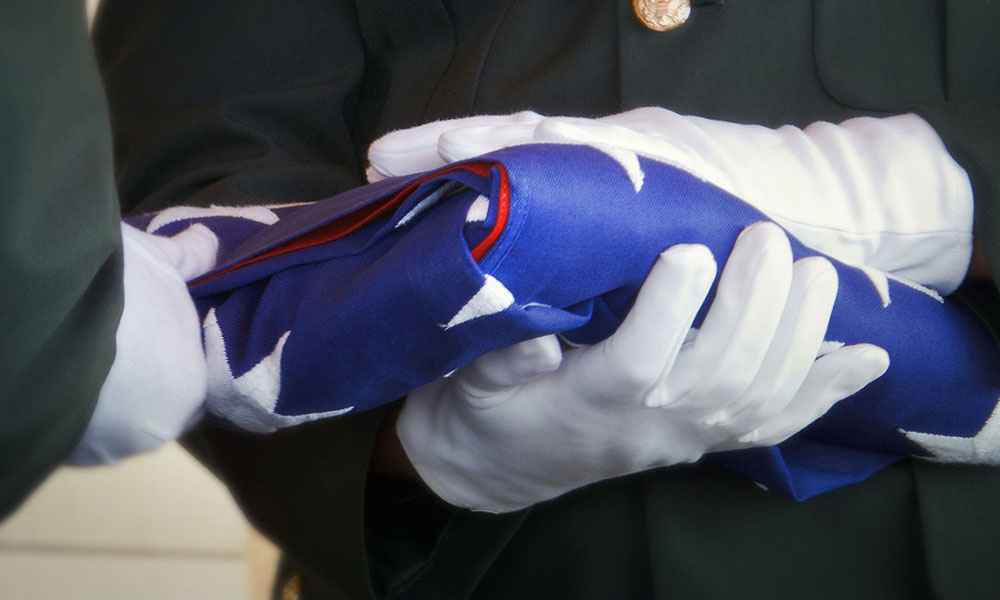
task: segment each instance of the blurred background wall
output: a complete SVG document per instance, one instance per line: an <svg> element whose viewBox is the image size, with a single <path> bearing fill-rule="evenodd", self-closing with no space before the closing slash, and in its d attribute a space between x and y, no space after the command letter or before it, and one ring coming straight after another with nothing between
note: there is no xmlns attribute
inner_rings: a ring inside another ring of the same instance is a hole
<svg viewBox="0 0 1000 600"><path fill-rule="evenodd" d="M4 600L174 600L197 598L225 600L265 600L274 568L276 551L246 523L224 487L175 443L159 451L130 459L114 467L61 468L11 517L0 525L0 597Z"/></svg>

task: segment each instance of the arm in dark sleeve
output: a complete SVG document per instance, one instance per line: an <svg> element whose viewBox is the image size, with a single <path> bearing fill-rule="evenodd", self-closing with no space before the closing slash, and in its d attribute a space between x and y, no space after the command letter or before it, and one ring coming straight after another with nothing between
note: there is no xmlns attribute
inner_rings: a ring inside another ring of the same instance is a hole
<svg viewBox="0 0 1000 600"><path fill-rule="evenodd" d="M235 1L158 1L137 3L111 0L103 3L95 24L94 39L112 114L119 191L124 213L148 212L174 205L237 205L311 201L332 195L363 182L349 126L364 60L351 3L312 0L290 3L277 0Z"/></svg>
<svg viewBox="0 0 1000 600"><path fill-rule="evenodd" d="M975 222L977 239L985 254L995 283L1000 287L1000 95L920 108L918 112L933 126L944 141L953 157L965 168L971 180L975 204Z"/></svg>
<svg viewBox="0 0 1000 600"><path fill-rule="evenodd" d="M992 275L993 285L969 280L957 294L981 316L996 336L1000 335L1000 298L997 293L1000 288L1000 96L989 96L936 105L919 107L916 112L929 122L943 139L951 155L968 173L972 185L975 208L975 235Z"/></svg>
<svg viewBox="0 0 1000 600"><path fill-rule="evenodd" d="M353 108L364 64L352 2L304 0L151 1L105 0L95 25L95 42L111 105L120 196L126 212L151 211L178 204L207 205L269 204L317 200L361 184L361 170L351 133ZM261 436L203 424L187 436L186 445L226 483L249 518L300 565L325 574L340 598L370 597L364 546L363 507L368 461L381 410L322 421Z"/></svg>
<svg viewBox="0 0 1000 600"><path fill-rule="evenodd" d="M4 212L0 224L0 258L4 279L0 289L0 352L0 519L10 512L72 450L85 429L114 356L114 336L121 310L122 290L118 207L114 190L111 141L107 112L87 33L82 0L62 0L58 2L0 2L0 198Z"/></svg>

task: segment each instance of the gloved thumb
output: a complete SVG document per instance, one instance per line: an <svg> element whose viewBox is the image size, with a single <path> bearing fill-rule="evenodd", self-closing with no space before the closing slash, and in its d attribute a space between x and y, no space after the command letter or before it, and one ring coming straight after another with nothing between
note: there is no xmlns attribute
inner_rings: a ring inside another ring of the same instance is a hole
<svg viewBox="0 0 1000 600"><path fill-rule="evenodd" d="M525 383L535 378L558 368L561 364L562 354L559 341L553 334L519 343L487 354L474 361L455 374L457 384L470 404L479 408L488 408L498 405L504 397L500 393L508 388Z"/></svg>
<svg viewBox="0 0 1000 600"><path fill-rule="evenodd" d="M455 129L442 133L439 139L437 150L439 156L445 163L451 163L475 157L508 147L532 143L536 120L534 122L524 119L522 123L513 123L494 126L467 126Z"/></svg>
<svg viewBox="0 0 1000 600"><path fill-rule="evenodd" d="M170 262L185 281L190 281L206 273L215 266L219 244L218 237L203 224L197 223L171 237L151 236L150 241L156 245L167 257Z"/></svg>
<svg viewBox="0 0 1000 600"><path fill-rule="evenodd" d="M408 175L438 168L446 164L438 154L439 138L446 132L464 127L483 128L489 129L509 125L533 124L540 120L541 116L531 110L507 115L485 115L437 121L414 127L390 132L372 143L368 152L368 159L371 166L368 172L369 181L375 181L384 177ZM495 145L485 151L495 150L500 147Z"/></svg>

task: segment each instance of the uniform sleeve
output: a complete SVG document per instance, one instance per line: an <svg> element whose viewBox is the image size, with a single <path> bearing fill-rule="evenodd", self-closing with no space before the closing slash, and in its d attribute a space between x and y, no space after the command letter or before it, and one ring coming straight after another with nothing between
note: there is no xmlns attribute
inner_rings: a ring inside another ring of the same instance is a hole
<svg viewBox="0 0 1000 600"><path fill-rule="evenodd" d="M8 514L71 451L87 425L102 383L114 358L114 338L122 303L119 221L112 171L111 138L105 102L88 37L82 0L62 0L58 2L0 2L0 199L4 212L0 224L0 261L5 279L0 287L0 349L0 423L0 518Z"/></svg>
<svg viewBox="0 0 1000 600"><path fill-rule="evenodd" d="M314 201L356 186L362 182L351 126L364 60L352 3L335 1L231 0L208 2L201 0L155 1L105 0L95 24L95 43L111 106L119 190L126 213L153 211L173 205L244 205ZM329 584L338 597L362 599L370 596L364 546L363 509L368 460L381 412L373 411L292 428L267 436L231 431L206 422L188 435L185 444L227 484L248 517L302 567L333 575Z"/></svg>
<svg viewBox="0 0 1000 600"><path fill-rule="evenodd" d="M995 285L1000 289L1000 96L992 96L917 108L917 112L931 124L942 138L953 157L963 166L969 175L972 184L975 206L975 222L976 234L987 258Z"/></svg>
<svg viewBox="0 0 1000 600"><path fill-rule="evenodd" d="M1000 343L1000 244L1000 96L985 96L976 98L917 108L916 112L928 121L943 139L952 156L968 173L972 185L975 208L975 234L984 252L992 275L993 285L979 281L967 280L955 295L971 309L976 312Z"/></svg>

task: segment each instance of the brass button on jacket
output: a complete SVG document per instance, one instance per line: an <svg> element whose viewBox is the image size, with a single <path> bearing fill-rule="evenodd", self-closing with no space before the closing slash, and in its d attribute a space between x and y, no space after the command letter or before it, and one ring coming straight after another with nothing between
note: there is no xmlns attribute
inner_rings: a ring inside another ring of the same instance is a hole
<svg viewBox="0 0 1000 600"><path fill-rule="evenodd" d="M300 577L297 575L293 575L285 581L281 591L281 600L301 600L302 584Z"/></svg>
<svg viewBox="0 0 1000 600"><path fill-rule="evenodd" d="M690 16L691 8L691 0L633 0L633 7L635 15L648 29L655 31L666 31L674 29L685 23Z"/></svg>

